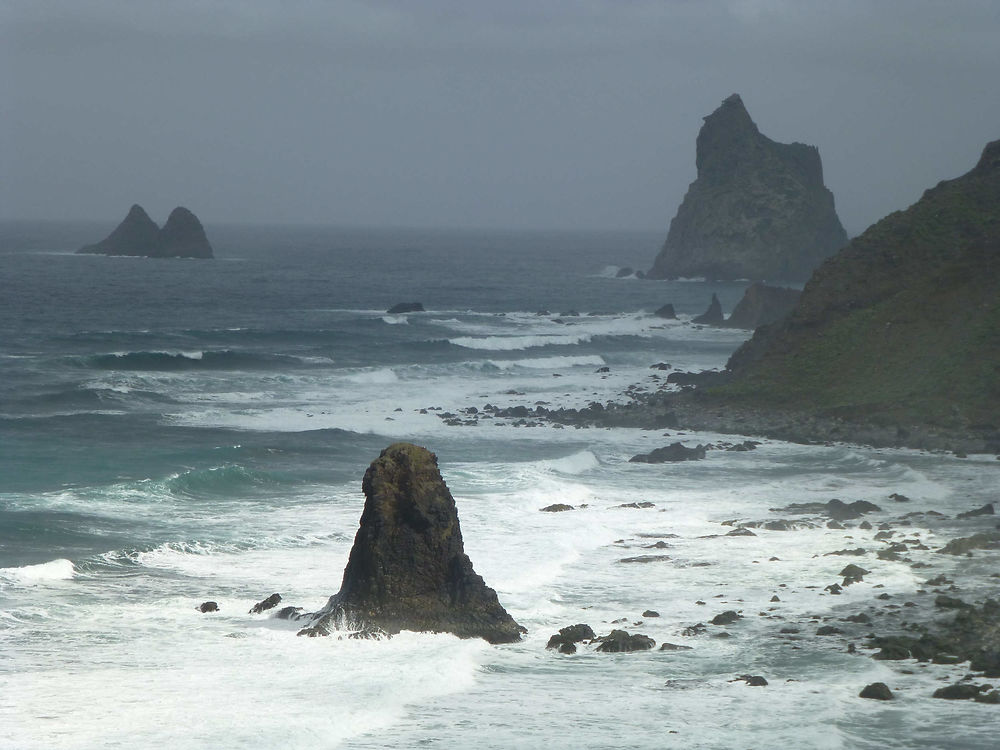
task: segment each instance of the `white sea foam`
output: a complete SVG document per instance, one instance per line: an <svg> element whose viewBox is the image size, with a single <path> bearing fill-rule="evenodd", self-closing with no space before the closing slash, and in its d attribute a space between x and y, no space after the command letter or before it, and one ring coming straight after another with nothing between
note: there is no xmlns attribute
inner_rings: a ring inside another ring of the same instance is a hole
<svg viewBox="0 0 1000 750"><path fill-rule="evenodd" d="M582 356L544 357L508 360L491 359L487 361L490 366L503 370L509 370L515 368L540 369L548 370L584 366L600 366L605 364L604 358L599 355L580 355Z"/></svg>
<svg viewBox="0 0 1000 750"><path fill-rule="evenodd" d="M470 337L460 337L448 339L449 343L463 348L490 351L514 351L549 346L568 346L588 342L593 338L588 332L578 334L546 334L515 336L489 336L480 338Z"/></svg>
<svg viewBox="0 0 1000 750"><path fill-rule="evenodd" d="M0 579L19 584L32 584L71 580L74 576L74 567L72 561L65 559L56 559L45 563L8 568L0 568Z"/></svg>
<svg viewBox="0 0 1000 750"><path fill-rule="evenodd" d="M408 317L404 315L385 315L381 317L382 321L390 325L404 325L409 323Z"/></svg>

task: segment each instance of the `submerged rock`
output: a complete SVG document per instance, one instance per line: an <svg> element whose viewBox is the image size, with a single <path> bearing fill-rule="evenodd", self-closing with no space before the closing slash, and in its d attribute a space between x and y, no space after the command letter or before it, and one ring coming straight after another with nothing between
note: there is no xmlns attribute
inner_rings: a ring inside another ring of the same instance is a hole
<svg viewBox="0 0 1000 750"><path fill-rule="evenodd" d="M704 459L706 455L706 447L700 444L693 448L688 448L679 442L675 442L668 446L655 449L649 453L636 455L629 459L629 462L638 463L661 463Z"/></svg>
<svg viewBox="0 0 1000 750"><path fill-rule="evenodd" d="M651 278L706 277L713 279L770 279L805 280L821 261L846 244L848 238L835 212L833 195L824 186L820 156L816 147L799 143L785 144L775 142L760 133L737 94L732 94L706 119L697 137L696 152L697 179L691 184L670 226L667 239L647 276Z"/></svg>
<svg viewBox="0 0 1000 750"><path fill-rule="evenodd" d="M892 700L894 696L888 686L885 683L877 682L868 685L859 693L859 697L868 699L883 700Z"/></svg>
<svg viewBox="0 0 1000 750"><path fill-rule="evenodd" d="M474 570L464 548L455 502L439 472L435 455L422 447L407 443L396 443L385 449L366 471L362 485L366 501L339 593L331 597L326 607L313 616L313 624L300 635L326 634L334 627L357 630L376 628L390 635L405 630L452 633L463 638L479 637L496 644L518 641L524 631L500 604L496 594Z"/></svg>

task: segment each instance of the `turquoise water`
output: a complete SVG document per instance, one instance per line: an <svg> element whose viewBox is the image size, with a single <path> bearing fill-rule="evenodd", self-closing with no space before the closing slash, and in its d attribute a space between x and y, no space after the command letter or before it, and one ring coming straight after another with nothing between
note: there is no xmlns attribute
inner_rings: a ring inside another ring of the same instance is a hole
<svg viewBox="0 0 1000 750"><path fill-rule="evenodd" d="M900 673L900 667L846 654L843 640L783 638L779 626L818 615L835 618L871 605L877 590L913 598L928 575L959 570L985 592L992 585L980 560L943 560L927 551L935 571L865 557L873 575L836 598L823 593L845 560L814 555L858 544L877 549L872 532L818 528L725 538L724 519L760 520L789 502L865 499L882 505L881 521L901 515L886 499L894 491L914 498L906 510L962 511L995 499L999 461L843 446L797 446L769 440L749 454L712 451L704 462L654 466L627 463L630 456L678 439L690 445L733 438L624 429L565 429L482 422L477 427L448 427L438 415L474 406L579 406L665 385L659 361L683 370L720 367L747 334L690 325L715 291L729 311L745 285L615 279L618 266L646 267L661 238L638 234L371 231L276 227L209 229L218 259L208 262L73 256L71 250L108 232L99 226L3 225L0 236L0 746L19 748L191 747L627 747L725 747L791 743L801 747L993 747L987 707L930 700L939 677L962 674L961 667ZM457 502L472 563L529 633L524 643L498 647L444 635L408 634L380 642L295 638L295 626L246 612L275 590L290 604L316 610L337 590L362 507L361 475L383 447L403 438L433 449ZM549 634L578 621L607 633L623 617L626 629L693 646L691 651L563 657L544 650ZM684 637L683 629L732 607L746 615L728 638ZM876 679L889 682L901 698L890 707L856 699L859 688ZM639 566L619 563L660 538L670 559ZM905 530L933 543L961 528L923 528L916 521ZM425 313L387 315L393 303L421 300ZM746 672L768 676L766 690L729 681ZM680 319L666 322L650 313L672 301ZM205 599L220 602L220 613L205 616L195 609ZM538 513L554 501L574 505L571 513ZM655 503L649 510L618 507L638 500Z"/></svg>

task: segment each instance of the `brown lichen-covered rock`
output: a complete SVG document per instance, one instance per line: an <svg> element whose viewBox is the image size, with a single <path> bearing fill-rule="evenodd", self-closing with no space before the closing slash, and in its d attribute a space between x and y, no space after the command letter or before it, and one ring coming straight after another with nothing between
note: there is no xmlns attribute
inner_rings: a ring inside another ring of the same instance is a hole
<svg viewBox="0 0 1000 750"><path fill-rule="evenodd" d="M396 443L385 449L366 471L362 485L366 501L339 593L332 597L325 608L313 616L313 625L299 634L321 636L335 627L353 630L378 629L390 635L404 630L452 633L463 638L479 637L496 644L518 641L524 631L500 604L496 594L475 571L465 552L455 502L439 472L435 455L422 447L407 443Z"/></svg>
<svg viewBox="0 0 1000 750"><path fill-rule="evenodd" d="M781 144L762 135L737 94L732 94L705 120L695 143L697 175L671 223L667 239L647 276L653 279L703 276L712 279L768 279L805 280L819 263L847 243L847 236L835 212L833 195L824 185L818 148L800 143Z"/></svg>

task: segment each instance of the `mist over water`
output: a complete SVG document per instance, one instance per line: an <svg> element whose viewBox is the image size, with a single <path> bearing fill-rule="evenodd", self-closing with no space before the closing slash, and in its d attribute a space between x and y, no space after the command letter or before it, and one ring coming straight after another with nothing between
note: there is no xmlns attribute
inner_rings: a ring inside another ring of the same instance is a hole
<svg viewBox="0 0 1000 750"><path fill-rule="evenodd" d="M847 547L877 547L872 530L813 527L728 538L724 520L761 520L788 503L869 500L884 508L872 521L900 515L887 498L894 491L912 498L905 511L961 512L994 499L998 461L839 445L802 446L767 440L753 452L710 451L705 461L659 465L629 464L629 457L680 439L689 445L737 440L733 436L626 429L578 429L481 419L478 426L450 427L438 415L486 405L572 407L618 398L632 384L652 391L666 384L661 362L681 371L721 367L747 333L691 325L716 291L727 313L743 293L743 283L653 282L614 277L618 266L648 267L662 237L639 234L366 231L322 228L209 228L217 261L162 261L67 254L102 233L71 240L65 227L25 230L0 226L0 637L0 745L16 748L238 747L665 747L712 748L783 743L813 748L993 747L994 737L982 706L929 699L944 669L957 682L964 665L902 676L894 666L845 653L842 640L780 635L784 624L856 612L884 592L905 602L938 572L988 580L979 560L926 555L932 570L865 557L871 576L834 597L824 592L846 560L816 555ZM288 604L316 610L338 589L363 504L360 477L382 447L407 439L432 449L458 505L467 551L478 571L529 634L522 643L497 647L444 635L405 633L386 641L296 638L297 625L246 612L274 591ZM615 626L691 647L690 651L562 656L543 648L552 632L581 621L603 634ZM684 629L731 608L745 615L726 638L682 635ZM889 707L855 697L872 681L889 682L899 699ZM914 523L909 530L933 550L952 535ZM421 301L428 312L388 316L386 309L403 301ZM768 677L765 689L730 681L744 672ZM675 304L677 321L650 314L667 301ZM540 513L553 502L573 505L571 513ZM664 557L642 565L620 561L644 554ZM196 611L206 599L220 603L218 614Z"/></svg>

